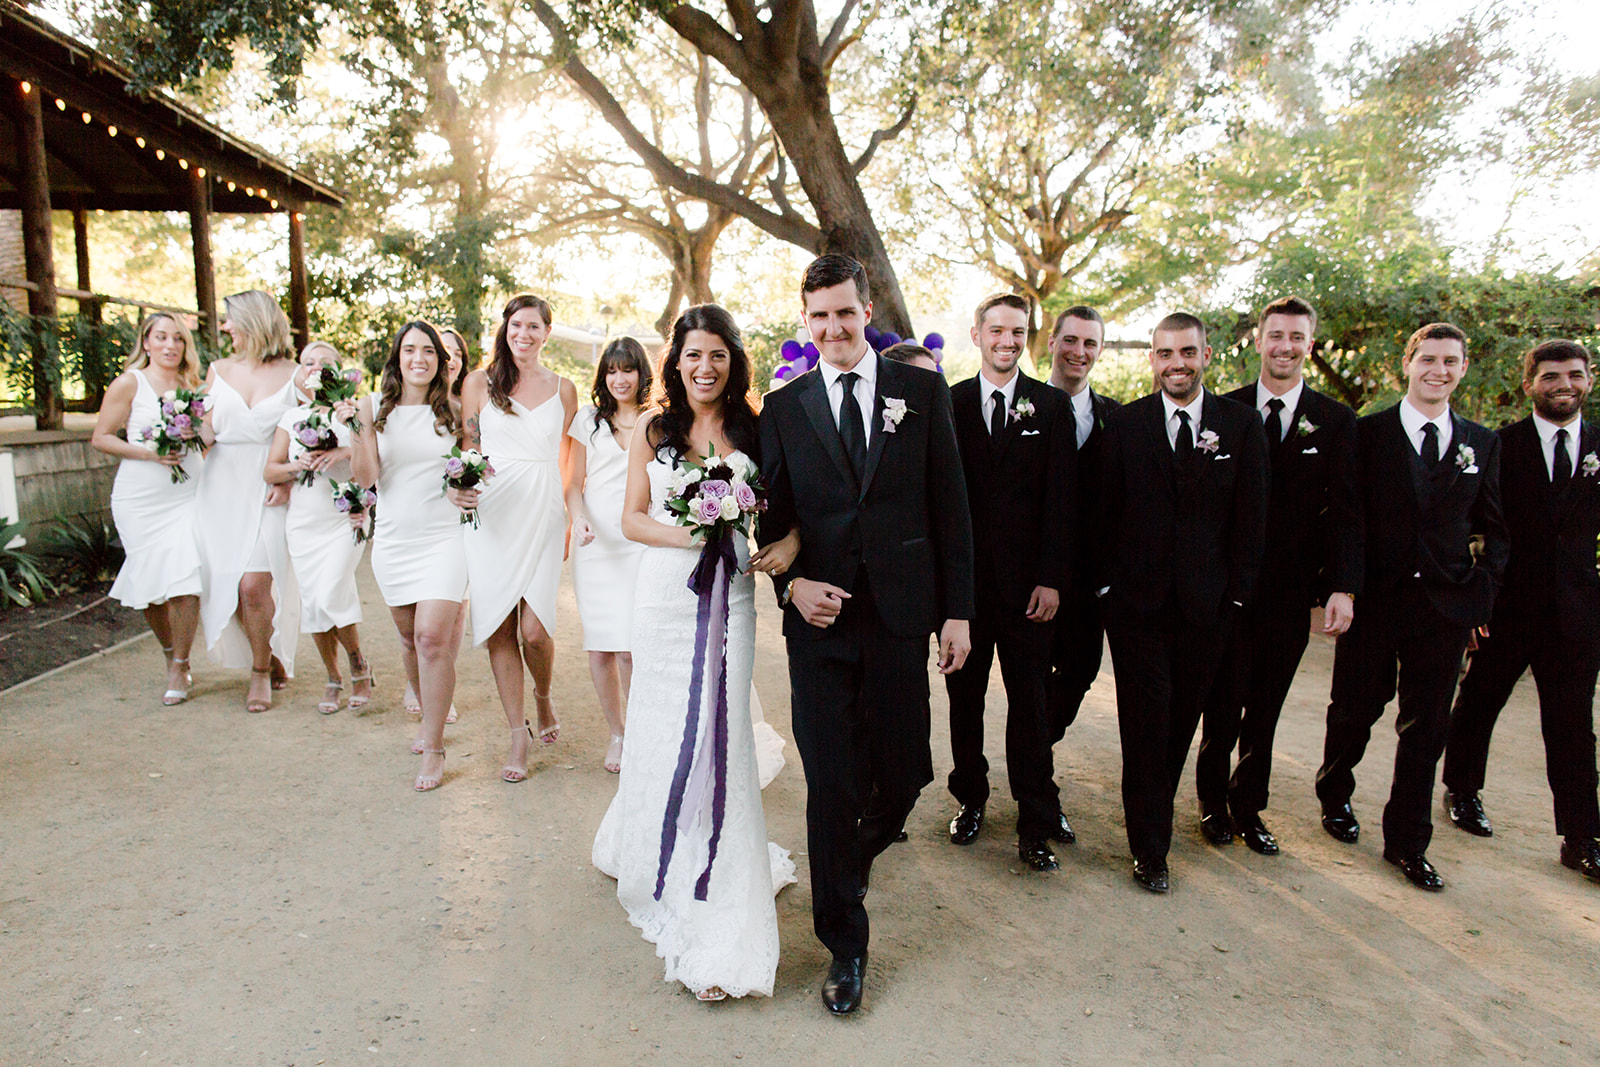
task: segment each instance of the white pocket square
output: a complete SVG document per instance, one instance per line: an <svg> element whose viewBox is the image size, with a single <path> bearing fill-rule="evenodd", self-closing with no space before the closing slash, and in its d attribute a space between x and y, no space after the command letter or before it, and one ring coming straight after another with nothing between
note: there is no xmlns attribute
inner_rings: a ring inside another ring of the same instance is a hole
<svg viewBox="0 0 1600 1067"><path fill-rule="evenodd" d="M1232 458L1231 454L1220 454L1215 456L1214 457L1214 461L1219 461L1228 460Z"/></svg>
<svg viewBox="0 0 1600 1067"><path fill-rule="evenodd" d="M1302 450L1302 455L1307 455L1318 454L1318 449L1314 446Z"/></svg>
<svg viewBox="0 0 1600 1067"><path fill-rule="evenodd" d="M1475 474L1479 473L1479 467L1475 464L1467 467L1462 470L1462 474Z"/></svg>
<svg viewBox="0 0 1600 1067"><path fill-rule="evenodd" d="M1019 436L1034 436L1039 435L1041 431L1037 430L1022 430Z"/></svg>

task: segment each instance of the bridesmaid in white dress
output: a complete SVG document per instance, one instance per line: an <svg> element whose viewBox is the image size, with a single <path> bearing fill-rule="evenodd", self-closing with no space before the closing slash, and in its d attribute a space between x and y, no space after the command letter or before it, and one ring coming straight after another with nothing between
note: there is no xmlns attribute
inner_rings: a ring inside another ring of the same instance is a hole
<svg viewBox="0 0 1600 1067"><path fill-rule="evenodd" d="M782 572L792 561L799 540L790 538L751 556L743 537L734 546L743 571L729 578L726 638L726 753L723 808L719 827L711 788L679 792L684 749L710 759L716 703L710 684L700 696L693 744L686 746L699 599L686 585L702 554L689 529L674 524L663 505L670 482L684 455L758 455L757 421L750 397L750 367L731 316L715 305L699 305L680 316L661 370L661 408L642 417L632 440L622 528L629 538L647 546L639 570L634 607L635 676L628 708L627 736L618 791L596 835L591 857L600 870L617 879L617 894L631 921L665 961L665 980L680 982L704 1001L771 992L780 948L773 893L795 879L788 853L767 840L749 705L754 654L753 570ZM670 822L675 797L684 805Z"/></svg>
<svg viewBox="0 0 1600 1067"><path fill-rule="evenodd" d="M628 697L632 668L630 637L634 589L642 546L625 538L620 527L627 473L627 450L653 379L643 345L629 336L611 341L598 361L591 393L593 404L581 408L567 433L573 441L566 494L568 512L572 517L572 574L591 676L610 735L603 766L612 773L620 771L624 726L623 711Z"/></svg>
<svg viewBox="0 0 1600 1067"><path fill-rule="evenodd" d="M406 672L422 703L422 761L413 789L427 792L442 785L444 761L443 732L456 681L454 636L468 577L459 511L441 493L444 457L457 442L458 415L450 401L442 343L434 327L420 320L401 327L383 372L380 393L339 404L334 410L342 422L359 413L360 426L352 432L354 478L364 486L377 486L379 500L371 560L373 572L399 633Z"/></svg>
<svg viewBox="0 0 1600 1067"><path fill-rule="evenodd" d="M460 508L477 508L479 525L467 532L468 569L474 591L470 607L474 643L488 645L491 668L511 734L511 755L501 774L506 782L525 781L532 730L525 713L523 664L533 676L539 740L548 745L557 739L559 727L550 696L554 656L553 632L566 529L562 473L569 460L570 442L566 435L578 407L574 385L541 365L540 356L552 323L551 306L540 297L525 293L512 297L505 307L488 368L468 374L462 390L463 446L487 454L497 473L479 489L450 495Z"/></svg>
<svg viewBox="0 0 1600 1067"><path fill-rule="evenodd" d="M199 450L163 457L141 442L143 432L160 418L159 396L176 388L196 389L200 382L198 357L189 329L174 317L159 312L146 318L139 328L137 344L124 372L108 386L90 442L95 449L121 459L111 494L111 511L127 556L109 594L125 606L142 611L166 656L166 687L162 704L178 705L188 698L189 656L199 620L201 583L200 562L194 536L195 493L203 461ZM181 463L189 479L173 483L170 470Z"/></svg>
<svg viewBox="0 0 1600 1067"><path fill-rule="evenodd" d="M350 662L352 689L348 707L354 712L370 703L372 681L371 668L361 652L357 627L363 617L355 577L364 547L356 542L347 516L335 507L330 483L351 480L349 427L336 422L332 426L339 446L329 450L309 451L295 434L295 426L312 415L311 406L301 406L288 411L279 422L264 474L267 483L288 485L290 493L285 526L288 548L301 596L300 629L310 632L326 671L325 693L316 710L325 715L339 711L343 682L336 655L342 645ZM302 350L299 362L311 382L326 367L341 371L339 352L326 341L313 341ZM309 472L311 484L301 484Z"/></svg>
<svg viewBox="0 0 1600 1067"><path fill-rule="evenodd" d="M269 294L254 289L227 297L220 331L231 339L234 356L211 362L206 381L209 401L203 434L212 447L197 489L197 533L203 577L201 612L210 658L232 668L251 667L245 710L258 713L271 707L271 690L284 688L292 675L299 620L299 600L284 532L287 487L264 485L263 472L276 428L284 413L297 405L297 371L287 318Z"/></svg>

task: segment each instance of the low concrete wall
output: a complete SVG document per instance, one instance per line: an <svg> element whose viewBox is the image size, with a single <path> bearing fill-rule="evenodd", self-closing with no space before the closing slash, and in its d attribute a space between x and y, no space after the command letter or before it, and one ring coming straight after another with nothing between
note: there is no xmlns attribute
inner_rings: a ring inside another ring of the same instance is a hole
<svg viewBox="0 0 1600 1067"><path fill-rule="evenodd" d="M87 430L65 430L61 431L17 431L0 434L0 451L12 453L18 508L25 536L31 540L44 525L59 517L83 515L110 520L109 500L118 460L92 449Z"/></svg>

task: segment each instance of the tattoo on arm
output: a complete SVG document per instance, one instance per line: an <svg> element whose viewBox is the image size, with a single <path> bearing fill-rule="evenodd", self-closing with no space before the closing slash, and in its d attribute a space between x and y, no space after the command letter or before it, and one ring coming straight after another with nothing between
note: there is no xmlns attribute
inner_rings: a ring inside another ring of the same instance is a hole
<svg viewBox="0 0 1600 1067"><path fill-rule="evenodd" d="M470 448L479 448L481 444L478 416L476 414L467 418L464 423L465 435Z"/></svg>

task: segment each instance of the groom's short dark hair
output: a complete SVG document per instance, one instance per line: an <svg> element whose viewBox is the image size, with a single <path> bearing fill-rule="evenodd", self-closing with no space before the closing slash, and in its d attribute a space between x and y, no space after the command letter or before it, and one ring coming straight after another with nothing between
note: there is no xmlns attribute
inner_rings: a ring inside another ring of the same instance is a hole
<svg viewBox="0 0 1600 1067"><path fill-rule="evenodd" d="M1031 309L1026 299L1014 293L1000 293L985 298L978 306L975 313L974 326L981 326L985 315L990 310L996 307L1003 306L1022 311L1029 316L1031 333Z"/></svg>
<svg viewBox="0 0 1600 1067"><path fill-rule="evenodd" d="M832 287L847 281L853 281L863 307L869 302L869 282L864 266L852 257L840 254L826 254L813 260L804 271L801 288L802 302L808 293Z"/></svg>
<svg viewBox="0 0 1600 1067"><path fill-rule="evenodd" d="M1201 349L1207 345L1207 333L1206 328L1202 320L1193 314L1179 311L1168 315L1156 325L1153 332L1179 332L1193 329L1198 331Z"/></svg>

